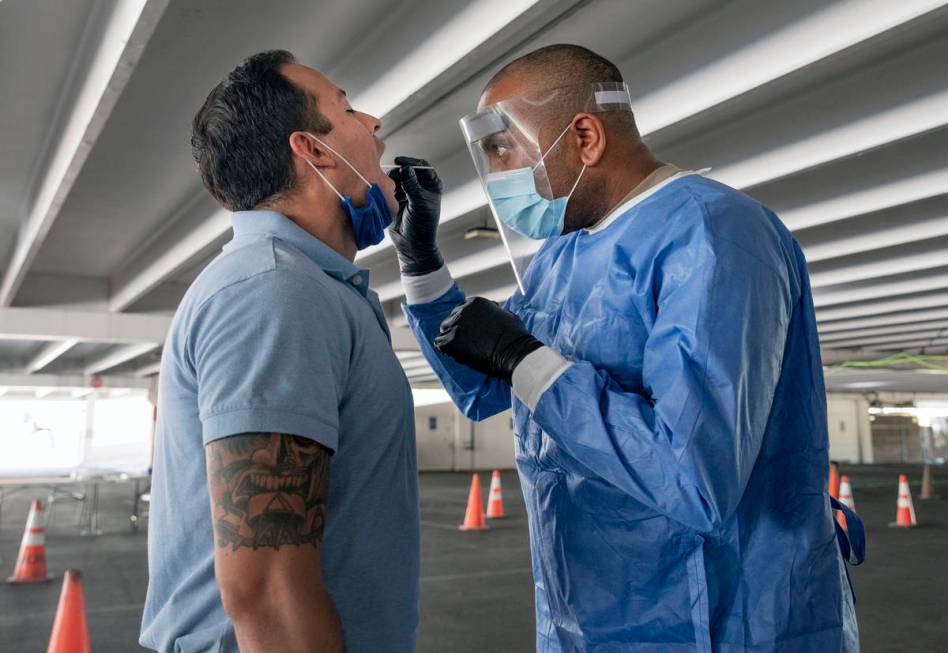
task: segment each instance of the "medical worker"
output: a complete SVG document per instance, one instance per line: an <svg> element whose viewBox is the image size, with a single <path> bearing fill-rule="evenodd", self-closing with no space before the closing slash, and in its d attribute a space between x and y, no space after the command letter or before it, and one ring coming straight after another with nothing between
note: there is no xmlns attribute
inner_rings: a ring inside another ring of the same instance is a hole
<svg viewBox="0 0 948 653"><path fill-rule="evenodd" d="M583 47L560 45L540 49L507 65L486 85L476 113L460 122L522 288L503 307L480 297L464 298L435 246L439 186L433 173L405 168L393 171L402 208L390 231L401 264L408 320L425 354L460 410L476 421L513 407L517 460L529 517L536 604L536 645L539 652L857 652L858 632L846 561L860 562L864 547L859 519L850 522L850 540L836 529L826 488L828 464L825 400L818 338L805 260L797 242L769 209L750 197L699 174L658 162L637 134L627 87L615 65Z"/></svg>

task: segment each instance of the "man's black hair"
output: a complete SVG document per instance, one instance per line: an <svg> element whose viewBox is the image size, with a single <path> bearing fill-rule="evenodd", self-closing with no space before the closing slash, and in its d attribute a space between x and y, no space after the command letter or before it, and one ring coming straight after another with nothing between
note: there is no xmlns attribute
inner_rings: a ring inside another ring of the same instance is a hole
<svg viewBox="0 0 948 653"><path fill-rule="evenodd" d="M294 187L296 181L291 150L288 143L289 135L295 131L308 131L318 134L328 133L332 127L327 118L318 111L318 98L295 85L280 72L281 66L296 62L295 56L284 50L273 50L256 54L247 58L213 89L193 119L191 140L192 154L197 163L204 185L214 198L227 209L237 211L253 209L274 201Z"/></svg>

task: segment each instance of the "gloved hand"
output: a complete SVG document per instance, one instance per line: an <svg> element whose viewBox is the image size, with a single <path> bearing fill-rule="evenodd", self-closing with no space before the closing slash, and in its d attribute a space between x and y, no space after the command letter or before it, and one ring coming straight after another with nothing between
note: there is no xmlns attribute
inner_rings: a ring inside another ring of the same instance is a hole
<svg viewBox="0 0 948 653"><path fill-rule="evenodd" d="M394 161L399 167L390 171L389 175L396 183L395 197L399 205L398 213L389 229L389 234L397 253L401 273L410 276L419 276L439 269L444 263L436 244L437 228L440 216L442 184L434 169L417 169L412 166L429 166L428 162L422 159L399 156Z"/></svg>
<svg viewBox="0 0 948 653"><path fill-rule="evenodd" d="M519 317L491 301L481 297L473 297L456 307L440 326L440 335L435 338L434 345L438 350L465 365L487 375L499 378L511 385L514 368L529 354L544 345L527 331Z"/></svg>

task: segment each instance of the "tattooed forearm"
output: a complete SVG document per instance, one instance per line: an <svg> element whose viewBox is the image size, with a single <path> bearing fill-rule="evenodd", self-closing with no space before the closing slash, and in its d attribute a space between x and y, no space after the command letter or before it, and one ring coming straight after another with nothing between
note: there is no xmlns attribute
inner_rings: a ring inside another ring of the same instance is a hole
<svg viewBox="0 0 948 653"><path fill-rule="evenodd" d="M208 478L216 539L219 547L279 548L284 545L320 545L324 529L331 453L325 447L307 438L277 433L247 433L214 441L206 447Z"/></svg>

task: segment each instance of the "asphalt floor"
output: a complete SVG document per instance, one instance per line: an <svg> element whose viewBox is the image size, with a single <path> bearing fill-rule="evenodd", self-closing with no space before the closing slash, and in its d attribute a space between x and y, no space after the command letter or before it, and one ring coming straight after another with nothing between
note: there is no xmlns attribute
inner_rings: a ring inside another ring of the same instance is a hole
<svg viewBox="0 0 948 653"><path fill-rule="evenodd" d="M421 616L417 653L523 653L533 650L533 600L526 518L515 473L507 472L503 476L506 519L492 522L489 532L459 532L457 526L463 516L470 480L470 474L424 474L421 478L422 549ZM916 465L845 467L841 471L851 477L857 510L866 522L869 552L866 564L853 570L863 653L948 651L948 610L941 598L948 586L948 469L935 469L935 489L944 499L920 500L921 467ZM78 505L61 502L47 533L48 566L55 580L37 585L0 585L0 652L25 653L46 650L65 568L81 568L93 651L100 653L142 651L136 643L147 578L145 532L133 532L129 525L132 491L128 485L108 484L100 489L100 536L81 536L77 528ZM11 574L32 494L22 493L3 500L0 530L0 574ZM892 529L887 524L894 520L898 472L909 473L919 526L913 529ZM489 474L480 474L486 497Z"/></svg>

